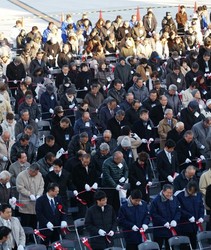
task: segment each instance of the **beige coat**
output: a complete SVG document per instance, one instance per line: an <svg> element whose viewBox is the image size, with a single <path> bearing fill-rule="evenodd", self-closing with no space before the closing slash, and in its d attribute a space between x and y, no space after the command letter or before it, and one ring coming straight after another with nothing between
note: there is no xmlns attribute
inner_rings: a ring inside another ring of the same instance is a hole
<svg viewBox="0 0 211 250"><path fill-rule="evenodd" d="M9 141L9 145L8 150L6 145L2 138L1 136L0 138L0 171L4 170L6 165L7 165L8 162L3 161L3 156L6 156L10 162L10 156L11 148L14 143L14 141L12 140Z"/></svg>
<svg viewBox="0 0 211 250"><path fill-rule="evenodd" d="M211 185L211 169L210 169L206 171L201 175L199 182L199 189L201 193L202 193L204 198L205 198L206 192L207 187L210 185ZM204 201L205 206L207 210L209 210L211 209L207 207Z"/></svg>
<svg viewBox="0 0 211 250"><path fill-rule="evenodd" d="M173 118L172 121L172 126L169 125L168 122L167 118L165 118L159 122L158 128L158 132L160 139L160 149L163 149L164 148L167 136L167 133L174 128L177 122L177 120Z"/></svg>
<svg viewBox="0 0 211 250"><path fill-rule="evenodd" d="M18 218L14 217L12 217L10 221L11 222L9 227L11 228L12 232L10 235L8 241L7 239L7 244L10 250L11 248L12 250L12 237L17 245L18 246L20 245L25 246L26 241L26 237L23 229ZM0 226L6 226L8 227L5 220L3 220L0 216Z"/></svg>
<svg viewBox="0 0 211 250"><path fill-rule="evenodd" d="M12 113L12 109L10 103L6 100L5 100L1 103L0 104L0 122L2 122L5 118L7 113Z"/></svg>
<svg viewBox="0 0 211 250"><path fill-rule="evenodd" d="M19 174L16 179L16 187L19 194L19 202L24 204L24 206L20 209L19 210L20 213L27 214L36 214L35 209L35 201L31 201L29 196L32 194L36 196L40 196L43 194L44 188L44 181L42 176L40 172L34 177L31 177L28 172L28 169L26 169Z"/></svg>

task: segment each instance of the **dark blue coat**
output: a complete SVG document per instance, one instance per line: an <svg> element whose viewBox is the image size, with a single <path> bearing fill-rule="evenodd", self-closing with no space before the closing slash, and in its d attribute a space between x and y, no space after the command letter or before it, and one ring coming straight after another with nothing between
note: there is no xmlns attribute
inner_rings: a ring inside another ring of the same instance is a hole
<svg viewBox="0 0 211 250"><path fill-rule="evenodd" d="M45 119L49 118L53 115L49 112L49 109L53 109L58 105L55 94L51 94L51 96L47 91L43 93L42 94L40 98L40 102L42 110L42 118Z"/></svg>
<svg viewBox="0 0 211 250"><path fill-rule="evenodd" d="M148 225L150 220L149 213L147 206L147 203L143 200L140 205L134 206L133 206L127 201L123 203L123 204L120 208L118 217L119 223L123 230L124 231L128 230L132 230L132 227L135 225L140 228L141 228L143 224L144 224ZM136 232L133 231L129 232L125 232L124 235L125 241L130 244L138 244L142 243L142 237L139 231Z"/></svg>
<svg viewBox="0 0 211 250"><path fill-rule="evenodd" d="M176 196L181 206L181 216L180 223L184 223L189 222L189 219L193 216L194 216L196 221L200 218L203 218L204 216L204 207L201 193L197 193L197 195L195 196L186 195L186 191L184 190L180 192L179 192L177 196ZM178 228L181 233L190 233L194 232L196 233L198 228L196 224L197 223L186 223L188 224L184 224Z"/></svg>
<svg viewBox="0 0 211 250"><path fill-rule="evenodd" d="M39 197L36 201L36 205L35 210L36 208L36 213L37 219L39 223L39 228L46 228L47 223L50 222L55 226L60 226L61 222L62 221L66 220L66 218L65 214L64 214L59 211L57 206L60 204L62 205L61 198L58 196L54 198L55 203L56 207L55 214L53 212L49 202L48 198L46 194L42 195L44 196Z"/></svg>
<svg viewBox="0 0 211 250"><path fill-rule="evenodd" d="M168 222L170 223L173 219L174 220L178 223L180 219L181 216L180 205L178 201L177 197L173 197L173 199L171 200L162 201L160 193L152 202L150 210L150 214L152 218L153 225L154 227L159 226L164 226L165 223ZM166 238L172 237L172 234L170 230L164 227L162 228L154 229L153 233L155 238L156 237L168 237ZM176 229L177 231L177 226Z"/></svg>

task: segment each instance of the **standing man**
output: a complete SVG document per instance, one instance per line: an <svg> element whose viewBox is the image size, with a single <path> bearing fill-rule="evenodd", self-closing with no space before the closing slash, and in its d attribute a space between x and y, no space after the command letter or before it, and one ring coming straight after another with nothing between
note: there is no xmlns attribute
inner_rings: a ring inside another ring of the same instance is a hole
<svg viewBox="0 0 211 250"><path fill-rule="evenodd" d="M173 195L173 186L169 184L165 184L162 190L152 202L150 210L150 214L152 218L153 227L159 227L161 226L163 228L155 228L153 232L154 240L156 242L159 244L160 249L162 249L163 241L165 241L165 249L168 250L170 249L168 243L168 239L172 237L172 235L171 228L175 229L176 228L181 216L180 206L178 201L176 197L174 196Z"/></svg>
<svg viewBox="0 0 211 250"><path fill-rule="evenodd" d="M114 210L111 206L107 204L107 200L106 193L100 190L100 191L96 192L94 196L96 203L88 209L86 215L85 219L85 223L86 227L89 232L91 237L90 242L91 246L93 250L102 250L106 248L111 247L113 246L113 242L112 238L114 235L115 230L116 232L116 216ZM93 237L92 239L92 236L97 236L95 235L99 235L99 237ZM108 238L109 240L106 239Z"/></svg>
<svg viewBox="0 0 211 250"><path fill-rule="evenodd" d="M176 14L177 30L178 34L180 35L184 35L184 30L185 30L188 19L187 14L185 10L185 6L183 5L181 6L180 7L180 11Z"/></svg>
<svg viewBox="0 0 211 250"><path fill-rule="evenodd" d="M44 189L44 182L41 174L39 171L39 166L37 163L33 163L29 168L21 172L17 177L16 182L16 186L17 190L19 193L19 202L24 201L24 206L23 208L19 210L21 219L22 226L29 226L36 229L37 225L35 207L35 203L36 199L40 197L43 193Z"/></svg>
<svg viewBox="0 0 211 250"><path fill-rule="evenodd" d="M178 163L177 155L174 149L176 145L175 142L170 139L165 143L165 146L163 150L158 153L157 158L157 168L159 175L159 181L160 181L162 186L167 183L172 184L176 175L177 175Z"/></svg>
<svg viewBox="0 0 211 250"><path fill-rule="evenodd" d="M47 188L47 193L38 198L36 202L36 208L35 206L36 211L37 219L39 223L39 227L40 229L48 227L47 228L49 229L42 230L42 234L46 236L44 243L46 245L50 245L48 244L59 240L60 228L62 229L67 227L66 217L65 215L65 211L63 210L61 198L57 196L59 192L59 186L55 183L50 183Z"/></svg>
<svg viewBox="0 0 211 250"><path fill-rule="evenodd" d="M120 208L118 217L120 226L122 226L123 230L124 232L125 230L124 236L126 243L126 249L129 250L138 250L138 245L143 242L142 241L142 237L140 233L140 229L143 229L145 232L148 228L148 225L150 221L149 213L146 202L142 200L142 195L140 190L133 190L127 200Z"/></svg>
<svg viewBox="0 0 211 250"><path fill-rule="evenodd" d="M120 205L119 197L119 192L123 192L123 186L126 181L128 177L128 168L123 156L122 152L118 151L116 151L113 155L104 161L102 169L103 173L102 182L102 186L108 188L106 191L108 199L108 203L112 205L117 213L118 210ZM126 194L125 192L125 196L126 198Z"/></svg>
<svg viewBox="0 0 211 250"><path fill-rule="evenodd" d="M12 209L10 205L5 203L2 203L0 207L0 226L5 226L11 229L11 233L8 238L7 243L9 247L9 249L16 250L24 250L25 245L26 241L26 237L23 229L18 218L14 217L12 217Z"/></svg>

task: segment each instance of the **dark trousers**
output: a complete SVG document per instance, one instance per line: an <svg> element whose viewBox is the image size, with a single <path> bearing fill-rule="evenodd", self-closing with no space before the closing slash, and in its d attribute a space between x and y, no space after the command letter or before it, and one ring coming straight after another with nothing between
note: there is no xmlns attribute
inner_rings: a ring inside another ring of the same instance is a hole
<svg viewBox="0 0 211 250"><path fill-rule="evenodd" d="M37 222L36 215L32 214L26 214L20 213L21 223L22 226L25 227L33 227L31 228L36 229L37 227Z"/></svg>
<svg viewBox="0 0 211 250"><path fill-rule="evenodd" d="M120 206L119 195L119 191L112 189L106 189L104 190L107 196L108 200L108 204L112 206L113 206L114 209L116 213L117 214L119 210Z"/></svg>
<svg viewBox="0 0 211 250"><path fill-rule="evenodd" d="M46 236L45 240L44 240L43 244L47 246L51 243L55 242L59 240L60 240L60 230L56 229L52 230L54 231L49 230L41 231L42 234Z"/></svg>
<svg viewBox="0 0 211 250"><path fill-rule="evenodd" d="M170 250L170 248L168 242L168 238L162 237L154 237L154 241L157 242L161 250L162 249L163 241L165 245L165 250Z"/></svg>
<svg viewBox="0 0 211 250"><path fill-rule="evenodd" d="M188 236L189 238L193 249L196 249L197 247L197 236L196 238L197 232L193 232L191 233L182 233L183 236ZM182 246L181 249L184 250L188 250L190 249L189 246Z"/></svg>
<svg viewBox="0 0 211 250"><path fill-rule="evenodd" d="M126 250L138 250L138 244L130 244L126 243Z"/></svg>

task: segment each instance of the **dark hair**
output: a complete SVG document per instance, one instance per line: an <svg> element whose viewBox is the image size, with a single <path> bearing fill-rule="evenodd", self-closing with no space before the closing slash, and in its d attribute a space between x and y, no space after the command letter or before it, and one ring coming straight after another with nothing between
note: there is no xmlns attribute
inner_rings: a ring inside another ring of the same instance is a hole
<svg viewBox="0 0 211 250"><path fill-rule="evenodd" d="M147 113L148 115L149 111L146 109L142 109L140 112L140 116L143 114Z"/></svg>
<svg viewBox="0 0 211 250"><path fill-rule="evenodd" d="M130 126L126 125L127 126L124 126L121 128L120 135L130 135L128 134L132 131L131 130Z"/></svg>
<svg viewBox="0 0 211 250"><path fill-rule="evenodd" d="M29 129L27 130L33 131L34 129L32 125L26 125L24 129L24 130Z"/></svg>
<svg viewBox="0 0 211 250"><path fill-rule="evenodd" d="M169 189L171 190L175 189L173 187L173 185L169 184L164 184L163 189L162 187L162 191L165 191Z"/></svg>
<svg viewBox="0 0 211 250"><path fill-rule="evenodd" d="M55 154L51 152L48 152L45 156L45 160L50 160L55 157Z"/></svg>
<svg viewBox="0 0 211 250"><path fill-rule="evenodd" d="M114 78L113 85L119 84L118 83L122 84L122 81L120 79L116 78L115 80Z"/></svg>
<svg viewBox="0 0 211 250"><path fill-rule="evenodd" d="M23 154L27 154L23 151L21 150L17 152L17 159L20 159L22 155Z"/></svg>
<svg viewBox="0 0 211 250"><path fill-rule="evenodd" d="M1 203L0 208L0 212L1 212L5 213L3 212L8 208L12 209L11 208L11 205L7 203Z"/></svg>
<svg viewBox="0 0 211 250"><path fill-rule="evenodd" d="M63 163L61 159L57 159L53 162L53 166L54 165L61 167L63 166Z"/></svg>
<svg viewBox="0 0 211 250"><path fill-rule="evenodd" d="M7 113L6 116L6 120L13 120L14 118L14 114L12 113Z"/></svg>
<svg viewBox="0 0 211 250"><path fill-rule="evenodd" d="M70 119L66 117L63 117L60 122L61 123L71 124Z"/></svg>
<svg viewBox="0 0 211 250"><path fill-rule="evenodd" d="M189 181L186 187L187 190L190 190L194 189L195 194L198 190L198 185L195 181L191 180L192 181Z"/></svg>
<svg viewBox="0 0 211 250"><path fill-rule="evenodd" d="M53 135L49 135L45 137L45 142L48 142L52 140L55 140L55 137Z"/></svg>
<svg viewBox="0 0 211 250"><path fill-rule="evenodd" d="M54 191L57 186L59 189L59 185L56 183L49 183L46 190L48 191L46 192L53 191Z"/></svg>
<svg viewBox="0 0 211 250"><path fill-rule="evenodd" d="M5 226L0 226L0 240L4 239L3 238L3 237L7 237L9 234L10 232L11 234L11 229Z"/></svg>
<svg viewBox="0 0 211 250"><path fill-rule="evenodd" d="M140 152L138 155L138 160L145 162L148 160L149 156L146 152L142 151L144 152Z"/></svg>
<svg viewBox="0 0 211 250"><path fill-rule="evenodd" d="M142 199L142 192L140 190L136 189L134 190L132 190L130 195L132 199Z"/></svg>
<svg viewBox="0 0 211 250"><path fill-rule="evenodd" d="M95 201L100 200L101 200L107 197L105 192L101 190L97 191L94 195L94 197Z"/></svg>
<svg viewBox="0 0 211 250"><path fill-rule="evenodd" d="M19 140L22 141L29 141L30 138L29 137L27 134L22 134Z"/></svg>
<svg viewBox="0 0 211 250"><path fill-rule="evenodd" d="M168 139L165 144L165 147L169 148L173 148L177 145L176 144L172 139Z"/></svg>

